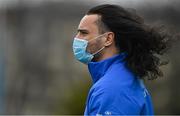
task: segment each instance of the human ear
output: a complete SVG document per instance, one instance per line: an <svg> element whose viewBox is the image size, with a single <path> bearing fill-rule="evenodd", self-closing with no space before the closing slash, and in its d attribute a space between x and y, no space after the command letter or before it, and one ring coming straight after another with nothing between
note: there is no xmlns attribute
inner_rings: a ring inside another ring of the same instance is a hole
<svg viewBox="0 0 180 116"><path fill-rule="evenodd" d="M107 46L110 46L114 41L114 33L112 32L108 32L106 36L105 44L103 45Z"/></svg>

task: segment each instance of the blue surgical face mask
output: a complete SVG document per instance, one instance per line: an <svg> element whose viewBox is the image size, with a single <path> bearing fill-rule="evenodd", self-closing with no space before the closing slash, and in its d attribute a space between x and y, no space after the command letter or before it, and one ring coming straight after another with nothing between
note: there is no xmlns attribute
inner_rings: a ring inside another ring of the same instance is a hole
<svg viewBox="0 0 180 116"><path fill-rule="evenodd" d="M103 47L99 50L97 52L90 54L92 53L87 52L87 50L88 42L89 42L102 36L103 35L105 34L103 34L95 38L90 40L91 41L88 41L84 39L74 38L73 45L73 50L75 58L81 62L85 64L88 64L94 57L94 55L98 53L106 47Z"/></svg>

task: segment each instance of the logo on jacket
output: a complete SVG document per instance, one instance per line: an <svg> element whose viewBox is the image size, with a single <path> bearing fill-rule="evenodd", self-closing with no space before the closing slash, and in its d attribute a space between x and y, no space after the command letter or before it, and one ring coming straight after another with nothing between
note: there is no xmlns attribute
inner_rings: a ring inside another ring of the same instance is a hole
<svg viewBox="0 0 180 116"><path fill-rule="evenodd" d="M106 111L105 114L106 115L111 115L111 112L110 111Z"/></svg>

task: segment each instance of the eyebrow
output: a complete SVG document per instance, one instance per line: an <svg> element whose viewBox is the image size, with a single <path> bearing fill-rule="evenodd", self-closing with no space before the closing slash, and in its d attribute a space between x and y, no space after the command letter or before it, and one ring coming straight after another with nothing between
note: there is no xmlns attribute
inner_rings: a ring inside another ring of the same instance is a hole
<svg viewBox="0 0 180 116"><path fill-rule="evenodd" d="M90 32L88 30L84 29L77 29L77 32Z"/></svg>

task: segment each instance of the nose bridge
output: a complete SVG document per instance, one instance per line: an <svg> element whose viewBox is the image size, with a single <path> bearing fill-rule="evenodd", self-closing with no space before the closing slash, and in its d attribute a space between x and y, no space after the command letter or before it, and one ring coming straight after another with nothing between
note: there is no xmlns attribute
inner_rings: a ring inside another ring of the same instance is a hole
<svg viewBox="0 0 180 116"><path fill-rule="evenodd" d="M77 38L82 39L84 37L79 33L78 33L74 36Z"/></svg>
<svg viewBox="0 0 180 116"><path fill-rule="evenodd" d="M79 38L80 34L78 33L74 36L77 38Z"/></svg>

